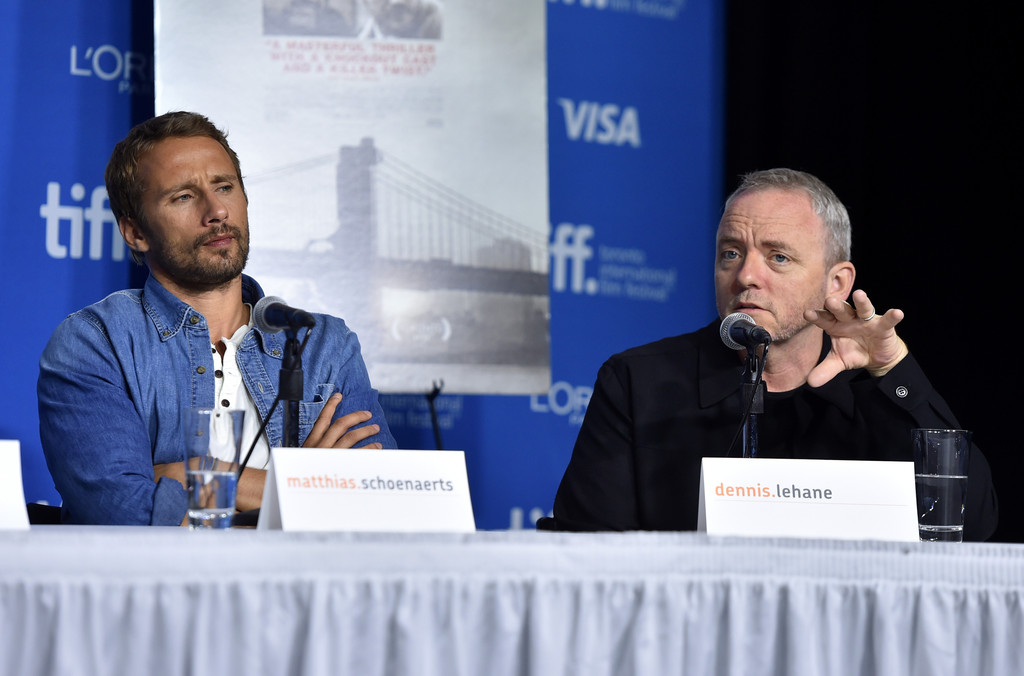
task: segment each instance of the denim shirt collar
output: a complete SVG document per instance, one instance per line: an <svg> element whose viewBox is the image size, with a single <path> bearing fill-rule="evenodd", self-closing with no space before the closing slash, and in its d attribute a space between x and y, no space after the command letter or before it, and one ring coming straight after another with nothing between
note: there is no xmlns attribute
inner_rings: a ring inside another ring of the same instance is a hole
<svg viewBox="0 0 1024 676"><path fill-rule="evenodd" d="M198 328L206 328L205 317L165 288L154 276L149 275L145 283L142 298L143 308L152 323L161 343L171 340L185 327L193 323L191 317L195 316L194 324ZM265 353L279 358L282 352L284 342L279 334L266 333L255 326L246 336L240 349L251 348L254 336L258 336L258 341ZM242 296L243 302L253 305L266 294L253 278L242 274Z"/></svg>

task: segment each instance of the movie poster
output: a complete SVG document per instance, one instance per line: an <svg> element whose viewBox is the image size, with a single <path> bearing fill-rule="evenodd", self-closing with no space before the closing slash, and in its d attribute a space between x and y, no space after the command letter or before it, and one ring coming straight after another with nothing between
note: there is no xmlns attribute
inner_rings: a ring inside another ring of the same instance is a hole
<svg viewBox="0 0 1024 676"><path fill-rule="evenodd" d="M213 3L197 0L163 0L156 2L156 111L189 110L203 113L225 131L240 158L249 200L251 251L247 271L271 294L302 308L341 316L358 333L373 384L384 392L420 392L443 380L446 392L524 394L546 392L550 385L548 266L548 185L544 3L515 0L235 0Z"/></svg>

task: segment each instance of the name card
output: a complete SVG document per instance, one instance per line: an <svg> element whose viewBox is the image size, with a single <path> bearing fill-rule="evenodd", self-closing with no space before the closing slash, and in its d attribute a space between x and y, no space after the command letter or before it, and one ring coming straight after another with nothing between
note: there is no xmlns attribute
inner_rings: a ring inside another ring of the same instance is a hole
<svg viewBox="0 0 1024 676"><path fill-rule="evenodd" d="M388 450L273 448L271 454L257 528L308 531L445 532L473 532L475 527L463 451Z"/></svg>
<svg viewBox="0 0 1024 676"><path fill-rule="evenodd" d="M20 442L16 440L0 440L0 530L27 530L29 525L23 488L20 458Z"/></svg>
<svg viewBox="0 0 1024 676"><path fill-rule="evenodd" d="M716 535L919 541L916 508L916 493L913 463L909 462L747 458L707 458L702 460L697 530Z"/></svg>

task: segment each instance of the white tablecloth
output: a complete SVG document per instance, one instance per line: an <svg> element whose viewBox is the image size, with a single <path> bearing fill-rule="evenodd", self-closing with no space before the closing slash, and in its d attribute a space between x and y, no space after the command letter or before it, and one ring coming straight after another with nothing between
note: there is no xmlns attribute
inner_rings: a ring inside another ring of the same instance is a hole
<svg viewBox="0 0 1024 676"><path fill-rule="evenodd" d="M568 534L517 532L458 535L294 534L249 531L191 532L181 529L37 527L28 532L0 532L0 674L196 674L200 676L244 674L436 674L445 676L666 674L809 675L919 674L925 676L1024 675L1024 545L716 539L693 533Z"/></svg>

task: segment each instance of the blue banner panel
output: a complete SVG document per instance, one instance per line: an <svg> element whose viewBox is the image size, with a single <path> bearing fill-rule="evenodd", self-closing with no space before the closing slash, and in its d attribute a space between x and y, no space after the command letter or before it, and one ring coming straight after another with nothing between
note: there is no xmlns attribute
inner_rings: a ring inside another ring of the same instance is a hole
<svg viewBox="0 0 1024 676"><path fill-rule="evenodd" d="M0 353L11 357L1 393L0 438L20 439L26 500L60 502L43 460L39 438L35 388L40 354L54 328L65 315L130 284L131 264L108 207L102 174L113 146L136 120L152 115L152 9L127 0L37 2L16 0L0 6L0 46L4 56L0 84L0 185L10 201L0 224L0 286L18 313L9 312L0 339Z"/></svg>

